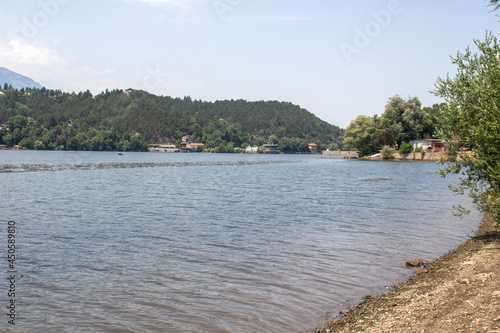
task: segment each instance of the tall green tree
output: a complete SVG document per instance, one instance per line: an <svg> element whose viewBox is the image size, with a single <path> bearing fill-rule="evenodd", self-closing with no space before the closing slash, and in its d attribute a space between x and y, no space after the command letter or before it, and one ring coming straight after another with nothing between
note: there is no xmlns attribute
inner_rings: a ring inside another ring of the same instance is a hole
<svg viewBox="0 0 500 333"><path fill-rule="evenodd" d="M381 128L385 129L387 135L399 146L403 141L407 142L419 138L418 131L421 128L423 120L423 114L421 108L421 102L417 97L413 97L406 100L398 96L395 96L390 98L385 108L385 111L381 118Z"/></svg>
<svg viewBox="0 0 500 333"><path fill-rule="evenodd" d="M443 169L440 173L444 176L450 173L462 175L458 186L454 188L455 192L462 194L468 192L477 208L500 219L500 48L496 37L488 33L484 41L474 40L478 51L474 54L468 47L464 53L459 53L451 62L457 66L457 72L454 78L449 76L437 79L435 94L445 99L448 104L442 115L442 129L445 136L452 144L452 150L457 153L457 161ZM459 149L462 144L472 149L473 154L467 154ZM462 208L460 212L466 212Z"/></svg>
<svg viewBox="0 0 500 333"><path fill-rule="evenodd" d="M416 126L416 130L419 138L422 139L440 138L441 136L439 123L442 112L446 109L447 106L446 103L442 103L438 104L433 104L432 107L423 107L421 111L422 115L421 122Z"/></svg>
<svg viewBox="0 0 500 333"><path fill-rule="evenodd" d="M366 156L371 154L375 152L375 148L373 144L373 135L376 131L375 123L374 118L363 115L359 115L355 120L350 123L346 129L344 139L344 145L352 149L354 148L360 150L360 156Z"/></svg>

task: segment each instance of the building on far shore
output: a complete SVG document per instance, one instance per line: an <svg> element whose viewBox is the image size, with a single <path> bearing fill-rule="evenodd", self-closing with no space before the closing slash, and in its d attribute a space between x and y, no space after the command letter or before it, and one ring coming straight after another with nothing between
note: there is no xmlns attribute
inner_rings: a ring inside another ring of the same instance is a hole
<svg viewBox="0 0 500 333"><path fill-rule="evenodd" d="M263 152L269 154L274 154L279 153L278 146L278 144L271 143L267 143L263 145L264 149Z"/></svg>
<svg viewBox="0 0 500 333"><path fill-rule="evenodd" d="M258 148L260 147L253 147L250 145L246 148L246 152L249 153L256 153L258 152Z"/></svg>
<svg viewBox="0 0 500 333"><path fill-rule="evenodd" d="M166 144L164 145L149 145L149 146L148 150L151 152L178 152L181 150L174 145L170 145Z"/></svg>
<svg viewBox="0 0 500 333"><path fill-rule="evenodd" d="M421 147L425 150L423 151L440 152L447 151L448 147L448 143L445 141L441 139L421 139L417 140L413 140L409 142L413 145L413 149L419 148Z"/></svg>
<svg viewBox="0 0 500 333"><path fill-rule="evenodd" d="M186 135L181 138L182 143L185 143L186 144L194 138L194 135Z"/></svg>
<svg viewBox="0 0 500 333"><path fill-rule="evenodd" d="M201 151L203 149L204 145L203 143L189 143L188 142L187 147L192 149L196 151Z"/></svg>

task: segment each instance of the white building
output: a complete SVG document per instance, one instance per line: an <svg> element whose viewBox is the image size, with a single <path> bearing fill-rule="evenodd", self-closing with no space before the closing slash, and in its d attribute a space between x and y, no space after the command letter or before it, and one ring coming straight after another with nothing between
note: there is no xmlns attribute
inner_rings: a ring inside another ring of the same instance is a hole
<svg viewBox="0 0 500 333"><path fill-rule="evenodd" d="M256 153L258 151L258 147L253 147L250 145L246 148L246 152L249 153Z"/></svg>
<svg viewBox="0 0 500 333"><path fill-rule="evenodd" d="M447 144L444 140L440 139L421 139L417 140L413 140L409 142L413 145L414 149L418 148L422 148L425 150L430 150L435 152L442 151L446 151L447 149Z"/></svg>
<svg viewBox="0 0 500 333"><path fill-rule="evenodd" d="M149 149L150 152L177 152L181 151L174 145L161 145L159 146L150 146Z"/></svg>

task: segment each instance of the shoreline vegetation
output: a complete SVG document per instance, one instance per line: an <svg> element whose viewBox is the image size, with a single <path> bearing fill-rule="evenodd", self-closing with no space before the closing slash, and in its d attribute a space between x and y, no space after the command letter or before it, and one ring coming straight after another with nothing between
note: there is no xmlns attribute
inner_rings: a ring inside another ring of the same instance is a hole
<svg viewBox="0 0 500 333"><path fill-rule="evenodd" d="M452 251L418 269L415 275L405 282L395 286L387 293L376 296L366 295L363 302L351 308L315 330L315 333L350 332L473 332L500 333L500 149L499 122L500 42L491 32L487 32L484 41L475 39L476 54L469 47L452 58L452 63L458 67L454 77L438 78L433 94L444 99L445 103L424 109L417 98L403 99L397 96L390 99L382 116L358 116L346 129L343 144L359 148L361 157L370 156L380 149L379 160L396 160L396 153L392 147L398 147L399 161L404 154L413 153L407 160L417 160L411 139L427 137L447 144L446 149L440 145L437 150L447 150L449 163L438 174L443 177L450 174L460 175L459 185L449 187L458 195L468 194L477 210L484 213L483 221L474 237ZM458 206L458 215L468 214L468 210ZM496 11L500 6L498 1L491 0L491 4Z"/></svg>
<svg viewBox="0 0 500 333"><path fill-rule="evenodd" d="M475 236L454 250L416 270L415 274L406 281L395 286L387 293L375 296L367 295L361 303L348 309L347 313L340 313L322 326L310 332L317 333L352 332L480 332L489 333L500 332L500 224L489 216L485 216Z"/></svg>
<svg viewBox="0 0 500 333"><path fill-rule="evenodd" d="M0 97L0 145L40 150L130 151L148 151L148 145L165 145L183 148L183 144L192 144L196 151L223 153L239 152L250 147L260 147L273 142L279 151L286 153L300 153L319 152L326 149L341 149L344 132L341 128L323 121L307 110L288 102L270 101L225 100L212 102L192 99L189 95L182 98L154 95L142 90L128 89L107 90L94 96L90 91L75 93L43 88L23 88L19 90L5 84Z"/></svg>

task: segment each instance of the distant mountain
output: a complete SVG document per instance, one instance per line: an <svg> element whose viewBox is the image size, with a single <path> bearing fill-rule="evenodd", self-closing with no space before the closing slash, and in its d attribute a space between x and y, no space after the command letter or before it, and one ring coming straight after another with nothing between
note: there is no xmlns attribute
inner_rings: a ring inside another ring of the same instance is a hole
<svg viewBox="0 0 500 333"><path fill-rule="evenodd" d="M0 84L2 89L6 83L16 89L27 88L37 88L41 89L42 85L30 78L14 72L4 67L0 67Z"/></svg>

